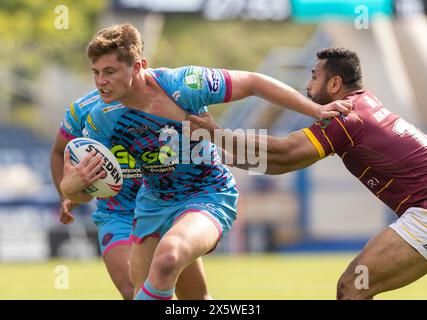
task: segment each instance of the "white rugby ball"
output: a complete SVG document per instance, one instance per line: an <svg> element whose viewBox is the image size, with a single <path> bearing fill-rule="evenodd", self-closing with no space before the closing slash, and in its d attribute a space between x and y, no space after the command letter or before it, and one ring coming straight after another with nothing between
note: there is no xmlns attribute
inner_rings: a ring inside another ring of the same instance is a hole
<svg viewBox="0 0 427 320"><path fill-rule="evenodd" d="M91 151L95 150L96 154L100 154L103 156L104 160L102 167L107 174L104 178L99 179L85 189L85 192L97 198L105 198L113 196L120 192L123 182L123 177L120 165L115 157L109 149L98 141L89 138L85 138L75 138L67 143L65 150L69 150L71 163L75 165L79 164Z"/></svg>

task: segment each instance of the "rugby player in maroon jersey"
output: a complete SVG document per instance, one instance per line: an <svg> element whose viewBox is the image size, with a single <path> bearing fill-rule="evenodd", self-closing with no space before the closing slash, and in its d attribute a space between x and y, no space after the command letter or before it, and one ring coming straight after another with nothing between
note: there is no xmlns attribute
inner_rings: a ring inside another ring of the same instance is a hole
<svg viewBox="0 0 427 320"><path fill-rule="evenodd" d="M318 52L311 79L307 85L307 94L314 102L325 104L338 100L352 100L352 109L348 115L316 122L310 127L295 132L286 137L267 137L266 157L268 165L266 174L281 174L307 167L328 156L336 154L340 156L346 168L380 200L397 214L397 220L380 232L370 240L359 255L351 262L338 281L337 288L337 299L372 299L376 294L406 286L427 274L427 138L423 132L399 116L386 109L372 93L363 89L360 62L356 53L342 48L329 48ZM189 116L193 130L200 128L209 129L212 139L215 134L222 134L225 139L241 139L238 134L221 128L214 121L210 114L206 113L199 116ZM361 265L369 272L367 285L360 286L356 284ZM225 150L237 157L237 142ZM246 142L254 138L259 148L259 141L266 141L255 136L247 136ZM233 164L238 167L248 169L250 164Z"/></svg>

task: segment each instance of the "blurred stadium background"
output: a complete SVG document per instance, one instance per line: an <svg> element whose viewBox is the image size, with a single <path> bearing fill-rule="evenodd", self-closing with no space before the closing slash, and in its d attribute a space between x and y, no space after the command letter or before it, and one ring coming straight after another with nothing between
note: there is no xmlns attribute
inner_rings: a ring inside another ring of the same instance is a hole
<svg viewBox="0 0 427 320"><path fill-rule="evenodd" d="M94 2L82 0L1 0L0 6L0 154L0 299L119 299L99 257L95 227L89 217L95 203L76 208L77 222L67 227L58 222L58 198L50 178L49 165L50 148L68 104L94 87L84 51L87 43L97 29L116 23L131 22L140 29L145 42L145 52L151 67L174 67L191 64L262 72L285 82L304 93L316 50L331 46L343 46L359 52L362 63L365 87L375 92L387 107L423 129L427 129L426 84L427 78L427 0L166 0L105 0ZM205 259L211 293L220 299L334 299L336 280L348 263L369 238L390 223L396 217L349 174L338 159L332 158L306 170L278 177L254 176L240 170L234 170L241 193L238 219L232 231L216 252ZM212 106L210 110L222 125L232 128L267 128L270 135L284 135L310 124L312 119L268 104L256 97L226 106ZM426 299L427 280L422 280L398 291L378 296L393 299ZM70 273L70 287L63 291L55 286L56 266L65 265ZM263 283L262 291L254 292L255 283Z"/></svg>

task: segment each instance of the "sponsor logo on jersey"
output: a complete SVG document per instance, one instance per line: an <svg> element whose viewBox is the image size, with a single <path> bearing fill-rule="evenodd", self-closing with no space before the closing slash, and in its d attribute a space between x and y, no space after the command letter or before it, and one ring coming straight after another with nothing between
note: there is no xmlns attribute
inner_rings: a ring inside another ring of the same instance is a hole
<svg viewBox="0 0 427 320"><path fill-rule="evenodd" d="M165 145L158 149L144 152L141 156L141 160L145 162L142 166L142 171L146 174L162 174L174 171L176 169L176 165L179 163L179 159L177 158L177 154L169 145Z"/></svg>
<svg viewBox="0 0 427 320"><path fill-rule="evenodd" d="M73 130L73 128L69 122L65 119L63 121L63 126L70 132L74 131Z"/></svg>
<svg viewBox="0 0 427 320"><path fill-rule="evenodd" d="M174 159L169 159L172 158L176 158L177 154L170 146L166 145L165 145L158 149L157 149L153 151L148 151L144 152L141 156L141 160L148 164L151 164L155 162L159 162L163 164L167 162L171 162L171 160L176 160Z"/></svg>
<svg viewBox="0 0 427 320"><path fill-rule="evenodd" d="M90 114L89 114L87 118L87 120L88 124L92 127L91 128L97 132L98 132L98 130L94 123L92 118Z"/></svg>
<svg viewBox="0 0 427 320"><path fill-rule="evenodd" d="M102 241L102 245L105 246L111 241L113 237L113 233L106 233L103 238Z"/></svg>
<svg viewBox="0 0 427 320"><path fill-rule="evenodd" d="M144 125L137 127L127 127L127 130L131 133L132 133L140 135L145 135L146 132L149 131L149 127Z"/></svg>
<svg viewBox="0 0 427 320"><path fill-rule="evenodd" d="M320 121L319 120L316 124L321 128L324 129L328 127L331 122L331 119L324 119Z"/></svg>
<svg viewBox="0 0 427 320"><path fill-rule="evenodd" d="M140 168L136 168L136 161L134 157L128 152L124 146L120 145L114 145L111 149L111 151L117 160L120 165L122 170L122 174L124 179L141 179L143 176Z"/></svg>
<svg viewBox="0 0 427 320"><path fill-rule="evenodd" d="M316 125L323 129L326 129L330 124L333 118L331 118L327 119L324 119L316 122ZM337 118L338 122L340 120L343 122L346 122L348 118L349 117L342 114L340 114L336 117L333 117L336 118ZM339 120L338 119L339 117Z"/></svg>
<svg viewBox="0 0 427 320"><path fill-rule="evenodd" d="M215 93L218 92L220 80L220 76L218 75L218 71L213 69L208 69L206 72L206 80L208 84L208 88L211 93Z"/></svg>
<svg viewBox="0 0 427 320"><path fill-rule="evenodd" d="M154 174L152 175L159 174L163 174L175 171L176 167L176 164L178 164L178 161L176 161L176 163L168 165L155 165L157 164L151 165L143 165L143 171L145 175L147 175Z"/></svg>
<svg viewBox="0 0 427 320"><path fill-rule="evenodd" d="M69 111L70 109L70 113L75 120L77 121L79 120L75 111L75 108L73 103L71 103L70 106Z"/></svg>
<svg viewBox="0 0 427 320"><path fill-rule="evenodd" d="M141 169L139 168L132 169L128 168L122 168L122 172L124 180L125 179L140 179L143 177Z"/></svg>
<svg viewBox="0 0 427 320"><path fill-rule="evenodd" d="M83 107L97 100L99 100L100 96L98 95L100 94L96 95L88 99L83 101L84 102L79 103L79 107Z"/></svg>
<svg viewBox="0 0 427 320"><path fill-rule="evenodd" d="M369 188L373 189L379 184L379 180L377 178L373 177L371 178L367 181L367 186L368 184Z"/></svg>
<svg viewBox="0 0 427 320"><path fill-rule="evenodd" d="M176 91L172 94L172 96L176 102L180 97L180 91L178 90Z"/></svg>
<svg viewBox="0 0 427 320"><path fill-rule="evenodd" d="M117 105L109 106L102 109L104 113L107 113L114 110L124 108L126 107L120 104Z"/></svg>
<svg viewBox="0 0 427 320"><path fill-rule="evenodd" d="M184 81L185 85L191 89L196 90L198 90L202 88L202 77L200 73L201 72L195 71L194 72L186 76L185 75Z"/></svg>
<svg viewBox="0 0 427 320"><path fill-rule="evenodd" d="M136 164L136 162L133 156L126 150L124 146L120 145L114 145L111 149L111 151L115 157L118 161L120 165L124 165L131 169L135 168Z"/></svg>

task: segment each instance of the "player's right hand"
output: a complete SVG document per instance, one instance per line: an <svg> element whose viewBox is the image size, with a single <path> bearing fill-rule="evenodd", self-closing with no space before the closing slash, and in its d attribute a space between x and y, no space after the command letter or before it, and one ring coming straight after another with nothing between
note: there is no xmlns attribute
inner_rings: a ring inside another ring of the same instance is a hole
<svg viewBox="0 0 427 320"><path fill-rule="evenodd" d="M60 212L60 214L59 218L60 222L66 225L67 225L74 222L75 218L71 211L80 203L78 203L68 199L65 199L61 201Z"/></svg>
<svg viewBox="0 0 427 320"><path fill-rule="evenodd" d="M319 110L317 118L320 120L331 118L338 116L341 114L346 115L348 115L352 107L352 102L348 100L337 100L322 106Z"/></svg>
<svg viewBox="0 0 427 320"><path fill-rule="evenodd" d="M205 112L198 115L187 115L186 119L190 121L190 129L191 133L196 130L202 129L208 131L211 138L211 141L214 141L214 137L215 129L222 129L215 121L211 114L209 112Z"/></svg>
<svg viewBox="0 0 427 320"><path fill-rule="evenodd" d="M96 151L93 151L86 156L79 164L75 166L71 163L69 150L66 150L64 159L64 163L63 178L60 185L61 190L64 195L68 198L72 195L81 192L91 184L100 178L105 177L106 173L102 168L103 162L104 161L101 155L96 155Z"/></svg>

